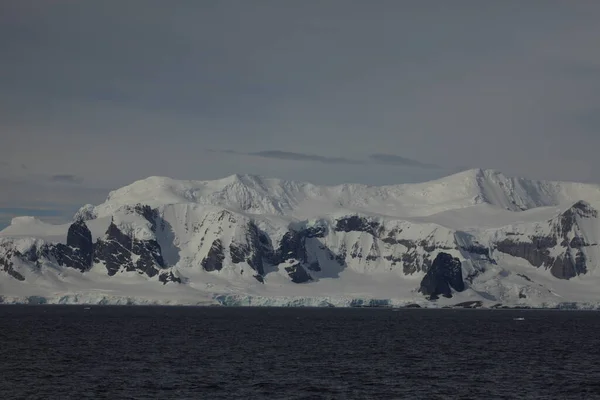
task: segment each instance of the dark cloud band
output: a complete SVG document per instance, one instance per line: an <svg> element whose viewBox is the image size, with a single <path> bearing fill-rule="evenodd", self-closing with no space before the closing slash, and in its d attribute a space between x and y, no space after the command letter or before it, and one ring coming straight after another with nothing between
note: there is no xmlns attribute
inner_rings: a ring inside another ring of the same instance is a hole
<svg viewBox="0 0 600 400"><path fill-rule="evenodd" d="M354 159L342 157L331 157L312 154L274 150L267 150L255 152L240 152L232 150L210 150L208 151L229 154L234 154L258 157L273 159L295 161L316 162L327 164L369 165L390 165L417 168L441 168L435 164L424 163L419 161L396 155L384 154L373 154L369 155L367 160Z"/></svg>

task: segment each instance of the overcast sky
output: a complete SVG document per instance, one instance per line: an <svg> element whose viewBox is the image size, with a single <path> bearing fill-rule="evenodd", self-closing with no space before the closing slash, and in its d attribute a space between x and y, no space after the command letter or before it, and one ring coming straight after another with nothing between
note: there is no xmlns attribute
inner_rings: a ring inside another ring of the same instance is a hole
<svg viewBox="0 0 600 400"><path fill-rule="evenodd" d="M239 172L324 183L360 182L370 184L413 182L439 177L465 168L482 167L534 178L600 182L600 50L600 1L392 0L205 0L199 1L129 0L5 0L0 2L0 226L14 214L25 213L61 219L84 202L100 203L108 190L154 174L186 179L213 179Z"/></svg>

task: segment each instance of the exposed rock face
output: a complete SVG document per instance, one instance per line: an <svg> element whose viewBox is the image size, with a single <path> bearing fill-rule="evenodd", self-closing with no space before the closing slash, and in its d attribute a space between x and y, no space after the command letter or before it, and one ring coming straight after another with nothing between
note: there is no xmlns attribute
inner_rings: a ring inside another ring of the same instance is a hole
<svg viewBox="0 0 600 400"><path fill-rule="evenodd" d="M106 232L105 238L97 240L95 245L93 259L95 263L104 262L108 272L108 275L112 276L122 269L126 271L136 271L151 277L156 276L162 269L166 268L159 243L154 239L141 240L121 231L112 221ZM141 216L150 223L151 230L155 233L158 216L158 212L146 205L137 205L126 208L128 212L137 214Z"/></svg>
<svg viewBox="0 0 600 400"><path fill-rule="evenodd" d="M307 255L305 245L305 241L306 237L303 231L288 231L283 237L280 242L276 255L276 263L284 262L291 259L296 260L302 263L306 263L307 259Z"/></svg>
<svg viewBox="0 0 600 400"><path fill-rule="evenodd" d="M431 299L437 299L439 295L450 298L452 294L451 288L459 292L464 291L465 287L462 275L462 267L459 258L453 258L450 254L442 252L438 254L431 267L423 279L419 291Z"/></svg>
<svg viewBox="0 0 600 400"><path fill-rule="evenodd" d="M8 249L4 252L4 256L0 256L0 269L19 281L26 281L22 274L14 270L14 264L12 261L12 256L20 256L20 254L15 254L14 250Z"/></svg>
<svg viewBox="0 0 600 400"><path fill-rule="evenodd" d="M335 229L337 231L350 232L354 231L365 232L369 233L375 236L377 235L380 228L380 224L375 221L370 221L366 218L354 215L343 218L339 219L338 218Z"/></svg>
<svg viewBox="0 0 600 400"><path fill-rule="evenodd" d="M540 267L545 264L551 264L554 262L554 258L550 256L550 249L558 245L555 237L544 237L534 236L529 238L529 242L523 242L511 239L505 239L496 243L496 248L497 250L510 255L528 260L533 266Z"/></svg>
<svg viewBox="0 0 600 400"><path fill-rule="evenodd" d="M165 285L170 282L178 283L182 283L182 281L180 277L175 275L172 271L164 271L159 274L159 281L163 283L163 285Z"/></svg>
<svg viewBox="0 0 600 400"><path fill-rule="evenodd" d="M533 266L549 269L552 275L560 279L568 279L587 272L587 258L585 252L585 247L597 246L597 243L587 243L585 237L581 236L579 224L581 220L594 218L598 218L598 212L586 202L580 201L548 223L550 227L550 235L545 236L537 235L525 235L517 233L508 233L509 237L496 243L496 249L501 252L527 260Z"/></svg>
<svg viewBox="0 0 600 400"><path fill-rule="evenodd" d="M265 264L269 262L274 254L268 237L265 233L261 232L254 222L249 222L245 229L245 243L238 243L232 242L229 249L232 262L236 264L243 262L247 262L250 267L256 272L255 276L260 282L264 282L263 278L265 274Z"/></svg>
<svg viewBox="0 0 600 400"><path fill-rule="evenodd" d="M82 272L89 270L92 266L94 250L94 246L91 233L83 219L79 219L72 224L69 228L67 236L67 245L57 244L54 250L54 254L59 265L64 265L70 268L78 269Z"/></svg>
<svg viewBox="0 0 600 400"><path fill-rule="evenodd" d="M94 253L94 262L104 262L109 275L111 276L115 274L123 267L127 270L132 270L133 266L131 260L131 254L132 242L130 237L122 233L116 225L112 221L106 233L105 239L97 241Z"/></svg>
<svg viewBox="0 0 600 400"><path fill-rule="evenodd" d="M322 270L318 258L310 261L307 250L307 241L313 239L326 237L327 229L323 226L313 226L307 227L301 230L290 230L281 239L278 249L274 252L272 260L273 264L277 265L283 263L291 263L293 264L284 268L294 283L302 283L307 282L313 279L308 271L318 272ZM323 245L319 245L319 251L326 253L326 258L330 260L334 259L333 252ZM344 262L339 260L337 262Z"/></svg>
<svg viewBox="0 0 600 400"><path fill-rule="evenodd" d="M138 204L132 207L130 206L125 207L132 213L135 213L144 217L151 225L151 231L156 232L157 219L159 218L158 210L154 209L147 205Z"/></svg>
<svg viewBox="0 0 600 400"><path fill-rule="evenodd" d="M205 271L220 271L223 267L223 262L225 258L224 249L222 243L218 238L213 243L206 257L202 260L201 265Z"/></svg>
<svg viewBox="0 0 600 400"><path fill-rule="evenodd" d="M109 275L114 275L121 269L128 271L138 271L151 277L156 275L160 269L165 267L159 246L156 240L150 240L144 241L136 239L132 239L129 235L124 234L114 223L111 223L106 233L106 237L102 240L98 240L95 247L94 258L94 262L104 262Z"/></svg>
<svg viewBox="0 0 600 400"><path fill-rule="evenodd" d="M166 267L159 244L155 239L141 240L121 231L113 221L109 226L104 237L93 244L91 233L85 221L95 218L92 212L84 207L78 214L78 218L68 229L66 244L52 244L34 245L23 254L13 249L5 249L0 257L0 267L12 276L19 280L23 280L23 275L14 270L12 261L15 257L28 263L40 269L42 262L55 262L60 266L76 269L82 272L88 271L94 263L104 263L109 276L115 275L119 270L136 271L151 277L155 276ZM150 224L152 231L156 230L158 215L157 211L146 205L137 205L132 207L127 207L127 212L135 213L144 217ZM171 282L181 282L181 279L171 273L160 275L159 280L164 283Z"/></svg>
<svg viewBox="0 0 600 400"><path fill-rule="evenodd" d="M304 268L301 264L295 264L284 268L294 283L304 283L308 282L312 280L312 278Z"/></svg>

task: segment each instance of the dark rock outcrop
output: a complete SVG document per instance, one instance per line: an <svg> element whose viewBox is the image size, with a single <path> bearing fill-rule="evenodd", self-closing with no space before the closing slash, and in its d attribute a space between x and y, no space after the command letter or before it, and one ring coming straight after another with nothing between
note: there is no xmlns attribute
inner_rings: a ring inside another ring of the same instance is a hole
<svg viewBox="0 0 600 400"><path fill-rule="evenodd" d="M452 297L452 289L459 292L463 291L465 287L462 275L462 267L459 258L453 258L450 254L442 252L438 254L429 270L423 279L420 286L419 292L432 299L437 299L439 295L446 297Z"/></svg>
<svg viewBox="0 0 600 400"><path fill-rule="evenodd" d="M57 244L53 252L58 264L84 272L90 269L92 265L94 252L94 245L92 241L92 236L90 231L83 219L79 219L69 226L66 245L62 244Z"/></svg>
<svg viewBox="0 0 600 400"><path fill-rule="evenodd" d="M182 282L181 278L177 276L171 271L165 271L160 273L158 278L161 283L162 281L163 285L164 285L170 282L178 283L182 283Z"/></svg>
<svg viewBox="0 0 600 400"><path fill-rule="evenodd" d="M550 254L550 249L554 247L558 244L555 237L534 236L528 239L531 241L520 241L512 239L505 239L496 243L496 249L501 252L517 257L526 259L531 264L536 267L540 267L545 264L549 264L553 263L554 259Z"/></svg>
<svg viewBox="0 0 600 400"><path fill-rule="evenodd" d="M107 231L104 239L99 239L96 244L94 250L94 263L103 262L110 276L116 274L119 270L123 269L127 271L137 271L151 277L155 276L165 266L161 251L160 246L156 240L145 240L133 239L128 235L123 233L112 221Z"/></svg>
<svg viewBox="0 0 600 400"><path fill-rule="evenodd" d="M310 227L300 230L291 230L286 233L281 240L278 248L274 256L275 263L285 262L287 260L297 260L303 263L307 263L306 242L307 239L318 238L323 238L326 233L326 228L323 226L316 226L314 227Z"/></svg>
<svg viewBox="0 0 600 400"><path fill-rule="evenodd" d="M585 201L579 201L556 218L548 222L551 228L551 233L546 236L529 236L507 233L509 237L496 243L496 249L501 252L524 259L534 266L548 268L554 277L561 279L569 279L587 272L587 266L584 248L597 245L597 243L587 243L584 237L579 236L578 222L580 219L597 218L599 213ZM562 254L555 256L557 247L562 248Z"/></svg>
<svg viewBox="0 0 600 400"><path fill-rule="evenodd" d="M293 282L300 283L306 282L313 279L310 275L308 271L318 272L322 270L320 263L317 259L310 260L307 251L307 241L317 238L321 238L325 237L327 230L325 226L317 225L298 230L289 230L281 239L278 247L273 253L272 262L275 266L284 263L293 264L285 268ZM318 251L325 253L328 260L335 260L339 266L344 265L345 254L336 256L331 250L322 244L319 244Z"/></svg>
<svg viewBox="0 0 600 400"><path fill-rule="evenodd" d="M206 257L202 260L201 264L204 270L209 272L214 271L220 271L223 267L223 262L225 258L223 246L221 240L217 239L213 241L213 242Z"/></svg>
<svg viewBox="0 0 600 400"><path fill-rule="evenodd" d="M41 267L44 262L56 263L60 266L76 269L82 272L86 272L96 263L104 263L109 276L115 275L119 271L135 271L153 278L166 267L159 244L155 239L141 240L121 231L112 220L103 238L94 243L82 212L79 217L68 229L66 243L34 245L22 254L15 250L7 249L3 251L4 256L0 260L0 267L12 276L19 280L24 280L23 276L14 270L12 260L16 257L37 268ZM158 218L158 211L144 205L138 205L131 207L127 207L127 211L141 215L151 224L151 229L155 231ZM162 282L177 282L181 280L173 274L159 277Z"/></svg>
<svg viewBox="0 0 600 400"><path fill-rule="evenodd" d="M265 264L269 262L272 257L273 253L272 247L269 239L265 233L260 231L254 222L250 222L246 227L246 231L245 235L246 243L238 243L232 242L229 249L232 262L236 264L243 262L247 262L250 267L257 273L255 277L262 282L257 276L264 277L265 271Z"/></svg>
<svg viewBox="0 0 600 400"><path fill-rule="evenodd" d="M294 283L304 283L308 282L312 280L312 278L303 267L301 264L295 264L284 268Z"/></svg>
<svg viewBox="0 0 600 400"><path fill-rule="evenodd" d="M97 241L94 252L94 262L104 262L109 276L115 275L123 266L127 270L132 270L133 266L131 260L131 253L132 243L131 238L127 235L123 234L112 221L107 231L105 239L99 240Z"/></svg>
<svg viewBox="0 0 600 400"><path fill-rule="evenodd" d="M56 257L56 250L52 244L42 243L43 244L35 243L25 251L20 251L16 249L9 243L3 243L0 247L0 271L4 271L14 278L20 281L24 281L25 277L14 268L14 260L18 260L21 264L27 264L34 268L39 269L44 261L54 261Z"/></svg>
<svg viewBox="0 0 600 400"><path fill-rule="evenodd" d="M285 233L280 242L279 247L275 256L275 263L284 262L288 260L296 260L302 263L306 263L307 259L305 244L306 237L304 236L302 231L290 231Z"/></svg>
<svg viewBox="0 0 600 400"><path fill-rule="evenodd" d="M19 281L24 281L25 279L22 274L14 269L14 264L12 261L12 257L16 255L12 250L7 250L4 256L0 256L0 269Z"/></svg>
<svg viewBox="0 0 600 400"><path fill-rule="evenodd" d="M149 205L137 204L132 207L127 205L126 208L129 212L138 214L144 217L151 225L151 231L156 232L157 221L159 218L159 214L157 209L152 209Z"/></svg>
<svg viewBox="0 0 600 400"><path fill-rule="evenodd" d="M377 236L379 231L381 227L379 223L375 221L371 221L364 217L361 217L357 215L354 215L342 218L341 218L336 221L335 231L351 232L356 231L369 233L372 235Z"/></svg>

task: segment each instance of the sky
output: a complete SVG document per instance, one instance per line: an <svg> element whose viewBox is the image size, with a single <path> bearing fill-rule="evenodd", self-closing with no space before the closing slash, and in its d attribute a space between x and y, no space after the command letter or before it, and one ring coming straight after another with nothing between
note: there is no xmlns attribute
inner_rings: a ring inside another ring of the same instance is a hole
<svg viewBox="0 0 600 400"><path fill-rule="evenodd" d="M327 184L357 182L376 185L430 180L468 168L489 168L528 178L600 183L600 60L600 2L595 0L452 0L251 0L110 0L96 1L60 0L3 0L0 9L0 228L16 215L37 215L52 221L68 220L83 203L100 204L109 191L152 175L201 180L221 178L238 172Z"/></svg>

